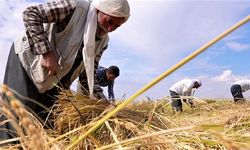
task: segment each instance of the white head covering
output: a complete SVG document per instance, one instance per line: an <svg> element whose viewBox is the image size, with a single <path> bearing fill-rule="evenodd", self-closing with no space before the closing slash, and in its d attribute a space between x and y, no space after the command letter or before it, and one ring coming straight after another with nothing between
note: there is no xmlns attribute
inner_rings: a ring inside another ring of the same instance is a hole
<svg viewBox="0 0 250 150"><path fill-rule="evenodd" d="M130 14L130 8L127 0L97 0L95 5L98 10L102 12L111 16L118 17L123 17L127 20L129 18Z"/></svg>
<svg viewBox="0 0 250 150"><path fill-rule="evenodd" d="M83 53L83 59L86 71L88 82L89 87L90 97L93 98L94 75L94 68L95 48L95 41L97 26L97 18L96 9L97 9L108 15L116 17L123 17L127 20L130 15L130 9L127 0L93 0L90 6L88 13L85 27L84 32L84 38L83 36L84 41L84 45L82 55Z"/></svg>

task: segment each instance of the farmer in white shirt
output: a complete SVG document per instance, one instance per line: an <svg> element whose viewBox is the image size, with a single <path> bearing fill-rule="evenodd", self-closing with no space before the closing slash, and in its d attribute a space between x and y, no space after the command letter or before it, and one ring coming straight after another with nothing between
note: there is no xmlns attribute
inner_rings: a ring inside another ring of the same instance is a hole
<svg viewBox="0 0 250 150"><path fill-rule="evenodd" d="M176 83L170 87L170 94L172 102L172 107L174 111L182 111L182 107L181 96L187 96L187 97L192 95L193 93L193 89L196 88L196 89L200 87L202 84L200 80L196 79L184 79ZM194 104L191 98L188 98L188 102L187 103L186 98L184 98L183 101L192 107L194 107Z"/></svg>
<svg viewBox="0 0 250 150"><path fill-rule="evenodd" d="M245 92L250 89L250 80L240 80L236 82L231 86L231 92L234 99L234 102L243 102L247 100L244 98L242 93Z"/></svg>

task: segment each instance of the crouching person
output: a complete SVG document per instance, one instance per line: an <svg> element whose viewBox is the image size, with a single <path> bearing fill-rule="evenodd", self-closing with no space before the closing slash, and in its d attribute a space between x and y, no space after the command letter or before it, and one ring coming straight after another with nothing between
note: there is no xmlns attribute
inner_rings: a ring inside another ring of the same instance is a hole
<svg viewBox="0 0 250 150"><path fill-rule="evenodd" d="M194 87L195 88L198 89L202 84L200 80L194 79L195 80L189 79L184 79L176 83L170 87L170 94L172 103L172 107L175 113L177 111L182 111L182 107L181 96L187 96L182 100L186 103L192 107L196 107L195 106L191 98L185 98L191 96L192 96Z"/></svg>
<svg viewBox="0 0 250 150"><path fill-rule="evenodd" d="M247 100L244 98L242 93L245 92L250 89L250 80L240 80L236 82L231 86L231 93L234 99L234 101L235 103L244 102Z"/></svg>
<svg viewBox="0 0 250 150"><path fill-rule="evenodd" d="M111 66L108 68L104 68L106 67L99 66L97 70L96 71L95 78L94 91L94 95L97 99L109 100L113 102L115 100L114 91L114 83L115 79L119 76L120 72L119 68L116 66ZM78 94L82 94L87 95L86 91L87 93L88 85L86 79L84 76L86 76L85 74L81 74L79 77L78 85L77 90ZM106 97L103 92L102 86L103 87L108 87L108 99Z"/></svg>

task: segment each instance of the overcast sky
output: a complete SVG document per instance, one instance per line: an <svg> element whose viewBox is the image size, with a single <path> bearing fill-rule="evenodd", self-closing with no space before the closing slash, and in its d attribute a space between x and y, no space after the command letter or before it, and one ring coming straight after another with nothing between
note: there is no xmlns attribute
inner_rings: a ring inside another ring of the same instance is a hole
<svg viewBox="0 0 250 150"><path fill-rule="evenodd" d="M129 0L131 9L131 16L127 22L114 32L110 34L110 40L109 47L103 55L100 65L107 67L111 65L116 65L120 67L121 73L115 83L115 94L117 98L121 98L125 94L129 97L162 73L199 48L217 36L236 23L250 14L250 1L246 0L182 0ZM176 82L184 78L197 78L202 80L203 86L196 91L196 96L201 97L226 98L231 98L230 87L233 82L240 79L250 79L250 64L249 60L250 54L250 42L249 38L250 32L250 24L248 23L237 30L208 49L203 53L179 69L142 95L141 99L147 96L154 98L161 98L169 95L169 87ZM15 37L23 31L22 12L27 6L36 3L40 3L44 1L20 0L1 0L0 3L0 67L0 81L3 80L6 62L11 44ZM244 93L246 97L250 98L250 91ZM75 90L75 84L71 86Z"/></svg>

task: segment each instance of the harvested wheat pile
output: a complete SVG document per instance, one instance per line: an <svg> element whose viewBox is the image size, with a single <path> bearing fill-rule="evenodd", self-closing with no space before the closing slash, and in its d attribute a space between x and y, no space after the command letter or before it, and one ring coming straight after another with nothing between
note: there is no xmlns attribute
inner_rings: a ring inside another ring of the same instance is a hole
<svg viewBox="0 0 250 150"><path fill-rule="evenodd" d="M121 141L135 137L162 130L167 129L167 121L163 118L157 117L151 114L155 113L148 107L148 110L140 109L136 109L135 105L133 105L133 109L129 107L119 112L114 116L108 120L98 129L89 138L86 142L81 144L81 146L83 145L91 147L96 148L96 146L111 144L118 141ZM56 129L54 134L62 134L68 132L77 128L82 127L79 131L70 135L66 141L71 141L80 134L85 131L89 127L97 122L102 117L115 107L107 101L89 99L89 98L83 96L75 95L75 96L69 93L62 93L59 97L58 95L59 100L55 107L55 114L58 114L55 121L56 123ZM164 143L165 137L152 137L138 143L136 145L144 145L148 147L153 147L157 143L158 146L162 148L169 148L170 144ZM78 110L81 112L81 116L71 103L68 101L69 97L73 101ZM144 107L148 104L144 103ZM151 146L147 143L153 144Z"/></svg>
<svg viewBox="0 0 250 150"><path fill-rule="evenodd" d="M97 129L80 142L76 142L77 138L84 133L91 127L99 121L104 115L109 113L115 106L105 101L92 100L83 96L75 95L68 91L58 96L58 102L54 107L54 120L55 126L54 130L46 130L24 107L5 89L1 91L1 95L7 95L11 102L1 101L1 113L7 116L8 121L12 121L18 131L19 138L10 140L20 140L19 144L5 145L4 149L44 149L48 150L61 149L67 149L73 142L75 145L74 149L156 149L191 150L195 149L238 150L246 150L250 149L250 103L240 104L235 104L229 101L209 101L209 103L196 99L197 108L192 109L187 106L184 107L184 113L173 114L168 100L142 100L136 103L131 104L109 119ZM8 143L8 141L1 141L0 143ZM13 115L19 116L18 120ZM70 103L74 103L75 107Z"/></svg>

